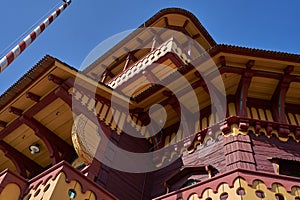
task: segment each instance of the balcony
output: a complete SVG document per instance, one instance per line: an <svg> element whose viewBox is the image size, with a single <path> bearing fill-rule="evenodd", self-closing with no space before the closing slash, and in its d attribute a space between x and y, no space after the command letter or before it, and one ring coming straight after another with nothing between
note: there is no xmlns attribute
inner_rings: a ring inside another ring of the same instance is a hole
<svg viewBox="0 0 300 200"><path fill-rule="evenodd" d="M281 175L277 175L270 173L253 171L242 169L236 169L219 175L195 184L167 194L154 199L157 200L212 200L222 199L220 200L231 199L255 200L262 199L299 200L300 196L300 178Z"/></svg>

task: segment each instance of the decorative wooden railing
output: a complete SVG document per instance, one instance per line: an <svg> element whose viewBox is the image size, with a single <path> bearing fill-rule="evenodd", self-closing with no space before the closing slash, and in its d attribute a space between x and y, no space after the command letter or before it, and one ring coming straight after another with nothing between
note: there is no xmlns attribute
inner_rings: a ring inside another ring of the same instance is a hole
<svg viewBox="0 0 300 200"><path fill-rule="evenodd" d="M161 196L154 199L155 200L201 200L230 199L256 200L265 199L283 199L298 200L300 199L300 184L299 186L300 179L298 178L291 177L262 172L255 172L250 170L240 169L234 169L236 170L229 171L223 174L220 174L211 178L195 184L170 193Z"/></svg>
<svg viewBox="0 0 300 200"><path fill-rule="evenodd" d="M24 199L28 200L45 199L53 199L70 200L68 199L80 200L84 199L89 200L104 199L113 200L117 198L114 196L94 182L94 181L88 178L79 171L67 163L63 161L47 170L42 173L29 181L29 185Z"/></svg>
<svg viewBox="0 0 300 200"><path fill-rule="evenodd" d="M175 54L186 64L190 63L190 61L189 57L179 45L174 38L171 38L157 48L146 55L138 61L124 71L122 72L112 79L107 83L110 87L114 89L121 85L138 74L145 70L154 63L160 58L164 57L167 53L171 52Z"/></svg>

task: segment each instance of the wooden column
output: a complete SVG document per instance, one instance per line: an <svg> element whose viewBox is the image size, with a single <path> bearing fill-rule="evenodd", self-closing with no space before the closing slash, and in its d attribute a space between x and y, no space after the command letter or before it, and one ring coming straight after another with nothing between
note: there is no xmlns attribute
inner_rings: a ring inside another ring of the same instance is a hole
<svg viewBox="0 0 300 200"><path fill-rule="evenodd" d="M247 62L245 71L243 73L237 89L236 95L237 101L236 103L237 107L237 112L239 116L243 117L247 117L247 100L248 90L250 86L251 81L254 74L251 70L255 63L255 61L251 60Z"/></svg>
<svg viewBox="0 0 300 200"><path fill-rule="evenodd" d="M281 78L274 93L272 98L273 108L273 114L274 120L280 123L288 123L286 122L285 113L285 100L286 94L289 88L290 83L292 82L294 78L289 74L294 70L294 66L287 66L284 70L284 74Z"/></svg>

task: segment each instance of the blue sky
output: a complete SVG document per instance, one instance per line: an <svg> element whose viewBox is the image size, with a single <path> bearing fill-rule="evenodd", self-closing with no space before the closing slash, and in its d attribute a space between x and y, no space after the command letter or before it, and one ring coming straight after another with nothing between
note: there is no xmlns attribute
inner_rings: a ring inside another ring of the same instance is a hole
<svg viewBox="0 0 300 200"><path fill-rule="evenodd" d="M79 68L82 62L89 52L102 41L117 33L136 28L160 10L169 7L178 7L186 9L194 14L217 42L221 43L300 54L300 11L300 0L233 0L154 0L148 1L138 0L120 1L112 0L108 1L98 0L73 0L72 4L41 34L39 38L0 75L0 93L2 93L48 53L74 67ZM1 9L0 16L1 21L0 36L0 53L27 30L52 8L60 4L62 0L0 0Z"/></svg>

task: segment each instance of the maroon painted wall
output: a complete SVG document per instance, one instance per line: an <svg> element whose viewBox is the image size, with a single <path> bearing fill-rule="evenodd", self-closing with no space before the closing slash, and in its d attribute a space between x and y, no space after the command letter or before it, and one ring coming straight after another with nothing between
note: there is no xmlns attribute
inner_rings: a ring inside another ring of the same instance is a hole
<svg viewBox="0 0 300 200"><path fill-rule="evenodd" d="M273 157L274 157L278 158L296 160L300 161L300 144L295 141L291 137L287 142L283 142L279 140L276 136L272 136L271 138L268 138L264 135L255 136L254 134L249 134L251 138L253 145L254 155L256 162L257 167L256 167L258 171L274 172L274 170L271 161L267 159Z"/></svg>

